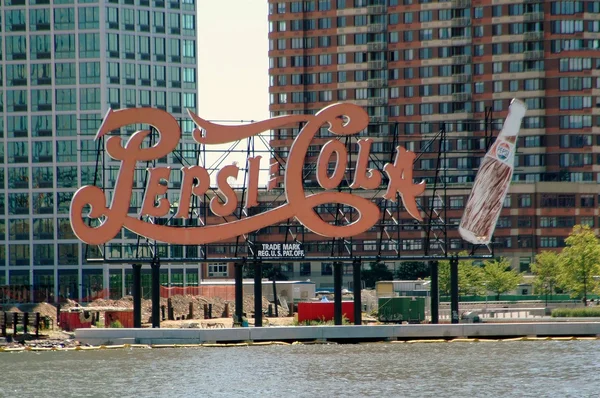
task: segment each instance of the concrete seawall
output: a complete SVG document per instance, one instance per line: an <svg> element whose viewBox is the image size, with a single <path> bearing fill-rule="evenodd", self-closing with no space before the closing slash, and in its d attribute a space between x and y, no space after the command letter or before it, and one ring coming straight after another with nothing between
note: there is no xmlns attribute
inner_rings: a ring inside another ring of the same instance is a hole
<svg viewBox="0 0 600 398"><path fill-rule="evenodd" d="M419 325L334 326L279 327L207 329L76 329L75 338L82 343L94 345L113 344L187 344L280 341L329 341L341 343L350 343L376 341L417 340L467 338L551 337L570 336L577 337L600 336L600 322L552 323L539 322L540 323Z"/></svg>

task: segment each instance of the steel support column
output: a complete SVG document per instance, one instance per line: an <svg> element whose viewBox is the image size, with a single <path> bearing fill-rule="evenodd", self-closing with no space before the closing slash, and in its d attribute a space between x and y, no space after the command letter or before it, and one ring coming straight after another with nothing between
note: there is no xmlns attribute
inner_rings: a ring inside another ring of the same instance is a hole
<svg viewBox="0 0 600 398"><path fill-rule="evenodd" d="M241 325L243 314L243 263L234 263L235 283L235 322Z"/></svg>
<svg viewBox="0 0 600 398"><path fill-rule="evenodd" d="M354 304L354 325L362 325L362 310L361 289L362 285L360 272L361 272L361 259L353 259L353 282Z"/></svg>
<svg viewBox="0 0 600 398"><path fill-rule="evenodd" d="M342 279L343 263L338 261L333 263L334 289L334 325L342 325Z"/></svg>
<svg viewBox="0 0 600 398"><path fill-rule="evenodd" d="M160 328L160 260L157 256L152 260L151 267L152 271L151 273L152 295L152 328Z"/></svg>
<svg viewBox="0 0 600 398"><path fill-rule="evenodd" d="M260 260L256 260L253 262L254 270L254 307L255 327L261 327L262 325L262 275L262 264Z"/></svg>
<svg viewBox="0 0 600 398"><path fill-rule="evenodd" d="M132 264L133 270L133 284L132 288L133 302L133 324L134 328L141 328L141 270L142 264Z"/></svg>
<svg viewBox="0 0 600 398"><path fill-rule="evenodd" d="M459 323L459 300L458 277L458 256L453 256L450 260L450 281L451 307L450 305L451 313L451 323Z"/></svg>
<svg viewBox="0 0 600 398"><path fill-rule="evenodd" d="M430 272L431 278L430 293L431 315L431 324L439 324L439 284L438 265L438 261L430 261Z"/></svg>

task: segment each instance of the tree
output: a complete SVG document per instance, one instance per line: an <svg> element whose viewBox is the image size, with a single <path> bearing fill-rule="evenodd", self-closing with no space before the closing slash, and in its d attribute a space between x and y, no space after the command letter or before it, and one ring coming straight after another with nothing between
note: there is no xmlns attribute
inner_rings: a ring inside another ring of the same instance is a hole
<svg viewBox="0 0 600 398"><path fill-rule="evenodd" d="M587 294L598 290L600 282L593 277L600 275L600 242L591 229L587 226L577 225L565 241L566 245L560 255L561 260L560 265L559 280L561 285L571 292L571 297L583 297L584 303L587 303Z"/></svg>
<svg viewBox="0 0 600 398"><path fill-rule="evenodd" d="M366 287L370 288L374 288L377 281L387 280L389 281L393 280L393 274L384 263L376 262L371 263L369 269L361 269L361 278L364 282Z"/></svg>
<svg viewBox="0 0 600 398"><path fill-rule="evenodd" d="M449 296L451 288L450 283L450 264L448 260L443 260L438 262L438 288L441 296ZM459 283L460 285L460 280Z"/></svg>
<svg viewBox="0 0 600 398"><path fill-rule="evenodd" d="M548 294L552 294L558 283L561 264L560 263L561 259L558 253L550 251L544 251L535 256L535 262L531 266L531 272L535 275L534 286L537 292L546 295L546 302Z"/></svg>
<svg viewBox="0 0 600 398"><path fill-rule="evenodd" d="M486 289L495 293L496 293L496 299L499 300L501 294L515 289L522 280L523 276L515 270L511 269L509 260L503 258L503 259L484 262L484 280L486 285Z"/></svg>
<svg viewBox="0 0 600 398"><path fill-rule="evenodd" d="M275 275L275 280L286 281L290 278L281 271L281 267L273 264L262 263L262 278L266 278L271 281ZM249 263L244 266L243 270L243 274L245 278L254 278L254 271L255 269L252 263Z"/></svg>
<svg viewBox="0 0 600 398"><path fill-rule="evenodd" d="M483 284L483 274L480 266L474 265L472 260L460 260L458 264L458 274L459 295L479 295L483 294L485 290ZM438 286L441 295L449 296L451 288L450 283L450 264L448 260L443 260L438 262ZM466 256L467 252L461 252L458 256Z"/></svg>
<svg viewBox="0 0 600 398"><path fill-rule="evenodd" d="M459 261L459 295L472 295L477 296L485 294L484 273L482 268L478 265L474 265L472 260Z"/></svg>
<svg viewBox="0 0 600 398"><path fill-rule="evenodd" d="M430 276L430 269L429 265L425 262L417 261L409 261L405 262L401 262L394 272L394 278L397 280L416 280L420 278L422 279L426 278Z"/></svg>

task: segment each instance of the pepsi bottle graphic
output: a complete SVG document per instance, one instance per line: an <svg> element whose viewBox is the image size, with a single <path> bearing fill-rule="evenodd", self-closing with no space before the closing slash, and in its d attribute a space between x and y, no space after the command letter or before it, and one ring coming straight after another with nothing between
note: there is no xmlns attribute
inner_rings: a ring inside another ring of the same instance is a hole
<svg viewBox="0 0 600 398"><path fill-rule="evenodd" d="M498 218L502 209L504 200L508 191L513 174L516 145L522 119L527 109L526 105L518 99L513 99L509 107L509 112L501 131L495 142L486 154L482 161L460 223L459 232L463 239L474 244L490 244Z"/></svg>

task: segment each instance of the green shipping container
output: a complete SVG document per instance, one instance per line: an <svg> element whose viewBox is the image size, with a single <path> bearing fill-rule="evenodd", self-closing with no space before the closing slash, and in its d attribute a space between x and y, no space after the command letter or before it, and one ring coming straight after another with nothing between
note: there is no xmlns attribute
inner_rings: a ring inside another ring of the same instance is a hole
<svg viewBox="0 0 600 398"><path fill-rule="evenodd" d="M419 323L425 320L425 297L402 297L380 298L378 300L378 316L380 322L402 322Z"/></svg>

